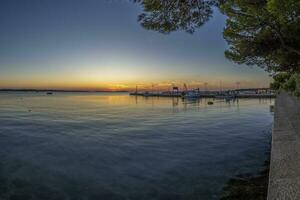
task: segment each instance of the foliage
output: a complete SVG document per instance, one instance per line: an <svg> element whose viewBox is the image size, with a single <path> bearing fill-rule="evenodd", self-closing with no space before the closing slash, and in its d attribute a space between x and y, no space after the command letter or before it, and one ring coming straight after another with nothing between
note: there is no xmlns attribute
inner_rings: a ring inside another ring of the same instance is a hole
<svg viewBox="0 0 300 200"><path fill-rule="evenodd" d="M257 65L265 69L270 72L296 72L300 70L300 19L299 17L300 5L298 0L288 0L289 2L285 0L228 0L223 3L220 8L221 11L228 16L227 22L224 31L224 37L229 44L229 48L225 53L226 57L235 62L240 64Z"/></svg>
<svg viewBox="0 0 300 200"><path fill-rule="evenodd" d="M279 83L275 81L271 83L270 84L270 88L276 90L280 89L281 86L280 83Z"/></svg>
<svg viewBox="0 0 300 200"><path fill-rule="evenodd" d="M292 76L291 75L290 73L282 72L283 73L279 73L273 76L274 81L275 82L271 83L270 87L273 89L279 90L277 89L283 88L283 84L285 84L287 80L290 80L288 79Z"/></svg>
<svg viewBox="0 0 300 200"><path fill-rule="evenodd" d="M229 45L229 49L225 53L227 58L239 64L257 65L270 72L289 72L294 73L300 71L300 0L201 0L134 0L143 6L144 11L139 17L139 21L144 28L154 30L163 33L169 33L173 31L182 30L192 33L210 19L212 15L214 7L219 8L222 13L228 16L223 35Z"/></svg>
<svg viewBox="0 0 300 200"><path fill-rule="evenodd" d="M163 0L165 1L157 0L135 0L135 2L139 2L144 7L144 12L139 15L138 19L142 26L147 29L158 31L162 33L169 33L173 31L182 30L192 33L195 31L195 28L199 28L201 26L211 18L213 13L212 6L217 4L217 0L180 0L176 1L172 0Z"/></svg>
<svg viewBox="0 0 300 200"><path fill-rule="evenodd" d="M291 92L295 95L300 96L300 74L293 74L286 82L283 86L284 89Z"/></svg>
<svg viewBox="0 0 300 200"><path fill-rule="evenodd" d="M278 74L277 74L273 77L275 81L277 81L281 83L283 83L287 81L291 76L291 74L283 72Z"/></svg>

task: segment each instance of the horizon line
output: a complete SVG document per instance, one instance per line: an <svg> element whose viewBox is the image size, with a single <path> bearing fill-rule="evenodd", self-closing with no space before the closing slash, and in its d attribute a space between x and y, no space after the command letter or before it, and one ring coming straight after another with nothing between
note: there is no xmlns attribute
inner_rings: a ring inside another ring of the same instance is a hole
<svg viewBox="0 0 300 200"><path fill-rule="evenodd" d="M89 90L68 89L54 89L48 88L44 89L30 88L0 88L0 92L130 92L131 90ZM269 87L250 87L246 88L242 88L228 89L223 88L223 91L236 90L243 90L264 89L272 89ZM213 90L209 89L205 91L220 91L218 90ZM149 90L142 89L139 91L147 91ZM206 89L201 89L204 90ZM132 88L132 92L133 90Z"/></svg>
<svg viewBox="0 0 300 200"><path fill-rule="evenodd" d="M19 91L30 92L49 92L47 91L54 92L130 92L127 90L85 90L69 89L40 89L32 88L34 89L20 88L0 88L0 91L10 91L15 92Z"/></svg>

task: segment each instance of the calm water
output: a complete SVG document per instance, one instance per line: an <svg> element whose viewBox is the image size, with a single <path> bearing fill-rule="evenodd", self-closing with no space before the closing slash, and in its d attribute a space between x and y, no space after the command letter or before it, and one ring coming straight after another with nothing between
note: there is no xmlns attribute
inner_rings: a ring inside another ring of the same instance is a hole
<svg viewBox="0 0 300 200"><path fill-rule="evenodd" d="M206 200L218 198L226 181L240 173L253 172L259 170L267 156L266 152L269 147L271 126L273 118L270 108L274 100L245 99L234 102L215 101L214 105L207 105L208 98L197 101L182 101L181 99L132 97L125 93L58 93L48 96L43 93L7 93L1 92L0 100L0 199L36 199L105 200L159 200L196 199Z"/></svg>

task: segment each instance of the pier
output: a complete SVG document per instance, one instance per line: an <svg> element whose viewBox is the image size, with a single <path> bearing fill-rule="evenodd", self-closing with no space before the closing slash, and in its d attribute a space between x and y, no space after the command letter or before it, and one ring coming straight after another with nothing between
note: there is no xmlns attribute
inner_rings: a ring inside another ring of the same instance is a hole
<svg viewBox="0 0 300 200"><path fill-rule="evenodd" d="M300 199L300 126L300 100L295 97L291 96L285 92L281 92L276 99L274 122L272 136L272 142L271 157L269 177L268 196L268 200L296 200Z"/></svg>
<svg viewBox="0 0 300 200"><path fill-rule="evenodd" d="M193 93L193 97L196 98L218 98L221 96L225 96L223 97L229 96L233 98L273 98L277 97L275 92L269 88L251 88L249 89L239 89L235 90L217 91L200 91L199 89L193 90L174 91L156 92L139 92L137 91L129 93L130 95L134 96L155 97L176 97L176 98L180 97L185 98L186 94Z"/></svg>

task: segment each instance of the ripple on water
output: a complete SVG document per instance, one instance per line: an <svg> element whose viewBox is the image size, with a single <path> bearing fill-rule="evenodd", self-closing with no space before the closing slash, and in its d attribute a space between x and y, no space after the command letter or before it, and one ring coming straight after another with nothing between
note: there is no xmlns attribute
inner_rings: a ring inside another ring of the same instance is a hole
<svg viewBox="0 0 300 200"><path fill-rule="evenodd" d="M185 102L180 99L131 97L126 94L98 93L59 93L49 96L39 93L0 93L0 157L0 198L39 199L143 199L147 200L158 199L218 199L221 191L226 181L240 173L257 171L266 157L265 153L268 149L272 119L272 115L269 111L269 106L273 104L273 100L246 99L228 103L221 101L216 101L214 105L208 107L206 98L199 101Z"/></svg>

